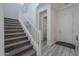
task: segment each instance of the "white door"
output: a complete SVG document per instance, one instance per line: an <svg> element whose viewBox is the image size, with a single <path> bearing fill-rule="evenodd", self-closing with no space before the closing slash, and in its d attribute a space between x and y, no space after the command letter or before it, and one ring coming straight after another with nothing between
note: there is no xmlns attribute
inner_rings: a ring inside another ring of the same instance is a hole
<svg viewBox="0 0 79 59"><path fill-rule="evenodd" d="M74 18L73 23L74 23L73 26L73 30L74 34L73 32L73 38L75 43L76 49L75 48L76 52L76 53L79 57L79 5L77 6L75 6L73 12L73 20Z"/></svg>
<svg viewBox="0 0 79 59"><path fill-rule="evenodd" d="M60 26L59 24L60 28L60 41L67 42L68 43L72 43L73 42L72 37L72 13L71 12L67 10L64 10L60 12L59 21Z"/></svg>
<svg viewBox="0 0 79 59"><path fill-rule="evenodd" d="M76 44L79 40L79 5L78 7L74 7L73 14L73 34L74 44Z"/></svg>

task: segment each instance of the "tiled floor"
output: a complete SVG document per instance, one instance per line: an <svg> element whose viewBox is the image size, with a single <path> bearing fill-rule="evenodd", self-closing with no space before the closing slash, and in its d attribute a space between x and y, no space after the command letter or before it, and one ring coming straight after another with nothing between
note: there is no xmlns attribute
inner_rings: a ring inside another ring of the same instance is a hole
<svg viewBox="0 0 79 59"><path fill-rule="evenodd" d="M41 51L46 52L42 54L45 56L76 56L76 54L75 50L70 48L59 45L55 44L50 47L47 47L47 46Z"/></svg>

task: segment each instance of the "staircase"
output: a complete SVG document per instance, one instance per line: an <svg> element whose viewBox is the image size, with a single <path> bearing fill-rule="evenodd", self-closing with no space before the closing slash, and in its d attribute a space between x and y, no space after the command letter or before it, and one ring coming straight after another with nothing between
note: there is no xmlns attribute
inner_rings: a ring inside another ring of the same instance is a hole
<svg viewBox="0 0 79 59"><path fill-rule="evenodd" d="M5 55L8 56L36 56L36 52L33 48L33 45L29 42L31 41L27 39L29 38L27 37L25 32L24 34L24 31L21 26L18 20L14 19L4 18L4 23L5 37Z"/></svg>

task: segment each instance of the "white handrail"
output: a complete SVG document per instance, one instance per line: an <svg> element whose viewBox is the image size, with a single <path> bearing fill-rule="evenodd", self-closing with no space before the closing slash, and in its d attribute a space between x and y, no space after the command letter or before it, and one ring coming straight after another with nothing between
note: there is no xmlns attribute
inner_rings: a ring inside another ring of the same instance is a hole
<svg viewBox="0 0 79 59"><path fill-rule="evenodd" d="M34 46L35 50L36 48L37 54L37 55L41 55L41 34L40 30L36 28L33 24L34 23L30 23L32 22L28 20L30 19L26 18L28 17L23 14L21 12L19 15L19 20L25 31L29 37L31 41L31 42Z"/></svg>
<svg viewBox="0 0 79 59"><path fill-rule="evenodd" d="M36 37L33 37L33 39L39 39L37 40L38 46L38 51L37 51L39 56L40 54L41 56L41 33L32 23L28 20L27 20L25 16L23 16L29 23L35 31L36 35L35 33Z"/></svg>
<svg viewBox="0 0 79 59"><path fill-rule="evenodd" d="M38 32L40 32L40 30L39 30L28 20L27 20L25 16L24 17L29 23L29 25L30 23L32 27Z"/></svg>

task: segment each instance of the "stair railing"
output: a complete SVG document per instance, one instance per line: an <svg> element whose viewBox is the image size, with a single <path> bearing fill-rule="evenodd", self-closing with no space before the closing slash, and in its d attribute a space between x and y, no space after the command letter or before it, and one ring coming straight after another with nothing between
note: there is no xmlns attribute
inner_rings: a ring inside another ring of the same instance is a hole
<svg viewBox="0 0 79 59"><path fill-rule="evenodd" d="M27 19L25 16L22 15L20 16L21 18L20 22L23 23L26 28L24 28L28 30L26 30L26 34L28 31L28 36L31 38L34 43L36 43L35 46L36 46L37 54L37 55L41 55L41 32L28 20Z"/></svg>

